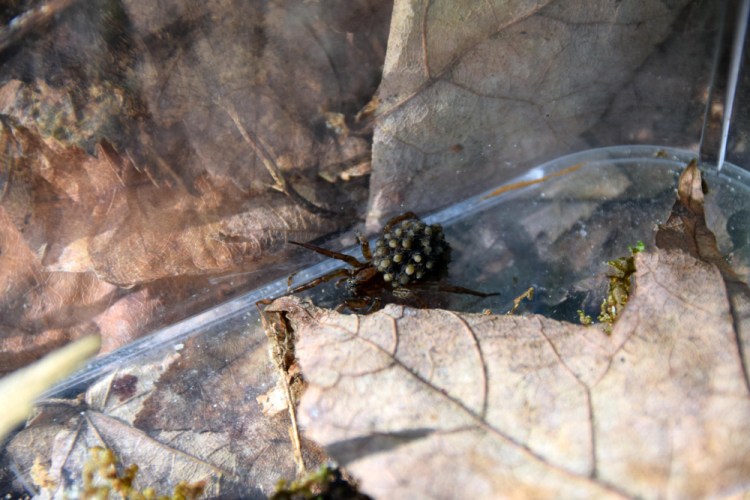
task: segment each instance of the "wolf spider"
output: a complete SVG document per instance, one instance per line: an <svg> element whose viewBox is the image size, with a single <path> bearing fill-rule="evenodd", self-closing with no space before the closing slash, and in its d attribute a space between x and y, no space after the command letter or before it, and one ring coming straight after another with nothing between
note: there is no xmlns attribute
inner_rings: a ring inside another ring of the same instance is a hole
<svg viewBox="0 0 750 500"><path fill-rule="evenodd" d="M483 292L440 282L441 278L447 273L447 267L450 260L450 247L445 240L441 226L424 224L414 212L407 212L393 218L384 226L373 253L367 240L358 234L357 239L360 245L364 261L351 256L306 243L289 241L290 243L346 263L351 267L337 269L292 289L290 293L298 293L338 278L337 286L344 283L350 296L335 309L339 312L347 308L353 312L373 312L381 308L384 302L414 302L420 307L427 307L425 303L416 292L424 290L473 295L479 297L488 297L500 294Z"/></svg>

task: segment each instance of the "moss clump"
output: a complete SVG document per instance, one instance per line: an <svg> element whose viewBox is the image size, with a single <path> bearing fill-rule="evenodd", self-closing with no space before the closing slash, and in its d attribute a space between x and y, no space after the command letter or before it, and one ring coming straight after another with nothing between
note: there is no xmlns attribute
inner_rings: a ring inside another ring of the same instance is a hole
<svg viewBox="0 0 750 500"><path fill-rule="evenodd" d="M338 467L324 464L316 471L298 480L288 483L284 480L280 480L274 493L269 499L273 500L337 500L341 499L372 500L367 496L358 491L355 485L345 479Z"/></svg>
<svg viewBox="0 0 750 500"><path fill-rule="evenodd" d="M112 493L121 498L131 500L183 500L198 499L203 493L206 484L202 482L190 484L182 482L176 485L171 495L157 495L153 487L149 487L141 491L135 488L134 483L138 470L138 466L133 464L118 472L119 461L113 451L102 447L94 447L89 450L89 459L84 466L82 474L83 486L82 498L93 499L108 499Z"/></svg>
<svg viewBox="0 0 750 500"><path fill-rule="evenodd" d="M579 320L582 325L587 326L588 326L594 323L594 322L593 318L589 315L585 314L586 313L582 310L578 310L577 312L579 316Z"/></svg>
<svg viewBox="0 0 750 500"><path fill-rule="evenodd" d="M636 271L634 256L645 249L645 245L642 241L638 241L636 245L629 247L630 255L626 257L622 257L606 262L610 267L614 269L613 273L608 275L609 283L607 295L601 305L601 310L598 318L599 322L604 323L606 332L610 333L615 322L621 313L628 301L630 296L632 286L631 281L632 276ZM585 325L590 325L594 323L592 317L579 310L578 312L580 322Z"/></svg>

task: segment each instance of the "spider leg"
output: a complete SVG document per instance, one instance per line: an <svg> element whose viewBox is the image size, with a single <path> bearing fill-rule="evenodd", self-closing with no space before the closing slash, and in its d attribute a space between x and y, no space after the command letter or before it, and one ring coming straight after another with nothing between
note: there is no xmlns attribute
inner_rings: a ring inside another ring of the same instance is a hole
<svg viewBox="0 0 750 500"><path fill-rule="evenodd" d="M263 298L265 299L258 300L255 304L262 318L264 313L264 306L270 305L273 301L275 299L271 298Z"/></svg>
<svg viewBox="0 0 750 500"><path fill-rule="evenodd" d="M442 292L464 294L482 297L498 296L501 293L490 293L482 292L459 286L444 283L426 282L421 283L414 283L410 284L410 288L415 289L433 289Z"/></svg>
<svg viewBox="0 0 750 500"><path fill-rule="evenodd" d="M442 292L443 292L472 295L480 297L484 297L497 296L501 293L490 293L482 292L459 286L447 284L439 283L437 285L437 289Z"/></svg>
<svg viewBox="0 0 750 500"><path fill-rule="evenodd" d="M370 248L369 241L360 234L358 232L356 236L360 245L363 256L366 261L372 261L372 253Z"/></svg>
<svg viewBox="0 0 750 500"><path fill-rule="evenodd" d="M382 302L381 298L378 297L373 300L373 303L368 312L369 313L375 312L381 309L382 307Z"/></svg>
<svg viewBox="0 0 750 500"><path fill-rule="evenodd" d="M287 288L291 288L292 283L295 276L297 275L299 271L293 271L287 278Z"/></svg>
<svg viewBox="0 0 750 500"><path fill-rule="evenodd" d="M307 249L321 254L331 258L343 261L355 267L359 267L363 265L359 260L352 256L333 251L307 243L298 242L290 240L288 242L295 245L301 246Z"/></svg>
<svg viewBox="0 0 750 500"><path fill-rule="evenodd" d="M337 277L348 277L350 274L350 270L345 268L341 268L332 271L328 273L299 286L296 287L289 292L292 294L301 292L315 287L321 284L329 281Z"/></svg>
<svg viewBox="0 0 750 500"><path fill-rule="evenodd" d="M368 314L380 310L382 307L382 301L378 298L362 297L360 298L350 298L341 303L335 310L340 313L347 309L355 313L359 313Z"/></svg>
<svg viewBox="0 0 750 500"><path fill-rule="evenodd" d="M346 299L335 308L335 312L341 313L345 310L348 309L354 312L360 310L367 305L367 299Z"/></svg>
<svg viewBox="0 0 750 500"><path fill-rule="evenodd" d="M420 219L414 212L409 211L394 217L387 222L383 228L382 232L388 232L396 224L402 221L410 219Z"/></svg>

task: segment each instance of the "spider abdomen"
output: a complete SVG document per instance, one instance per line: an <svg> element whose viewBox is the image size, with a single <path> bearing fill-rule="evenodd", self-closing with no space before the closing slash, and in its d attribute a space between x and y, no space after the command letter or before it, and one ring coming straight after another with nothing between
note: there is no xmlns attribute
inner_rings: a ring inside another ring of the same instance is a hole
<svg viewBox="0 0 750 500"><path fill-rule="evenodd" d="M428 225L417 218L410 218L386 227L377 241L372 261L373 266L382 274L384 280L391 283L393 287L405 286L412 282L425 280L438 279L446 272L450 257L450 247L447 243L441 225Z"/></svg>

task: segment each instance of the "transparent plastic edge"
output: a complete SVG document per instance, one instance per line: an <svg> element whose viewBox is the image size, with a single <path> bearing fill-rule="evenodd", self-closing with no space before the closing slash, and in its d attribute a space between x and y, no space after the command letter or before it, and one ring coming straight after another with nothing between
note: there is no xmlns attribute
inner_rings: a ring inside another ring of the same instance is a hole
<svg viewBox="0 0 750 500"><path fill-rule="evenodd" d="M255 303L263 299L283 296L288 291L287 278L282 278L171 325L157 330L127 345L93 360L80 370L46 392L41 399L52 397L86 385L140 356L153 353L168 346L190 338L219 323L248 312L255 315ZM645 158L653 161L662 158L669 163L686 163L697 157L697 153L684 149L637 145L608 147L586 150L554 159L531 169L524 174L479 194L424 217L425 221L431 224L448 224L471 216L515 195L522 193L534 186L523 187L498 197L491 194L505 186L541 179L575 165L608 160L612 161ZM303 283L343 266L339 261L326 260L296 273L295 283ZM730 169L724 168L719 174L747 175L750 182L750 175L740 168L729 164ZM361 253L358 245L347 248L343 253L357 256Z"/></svg>

